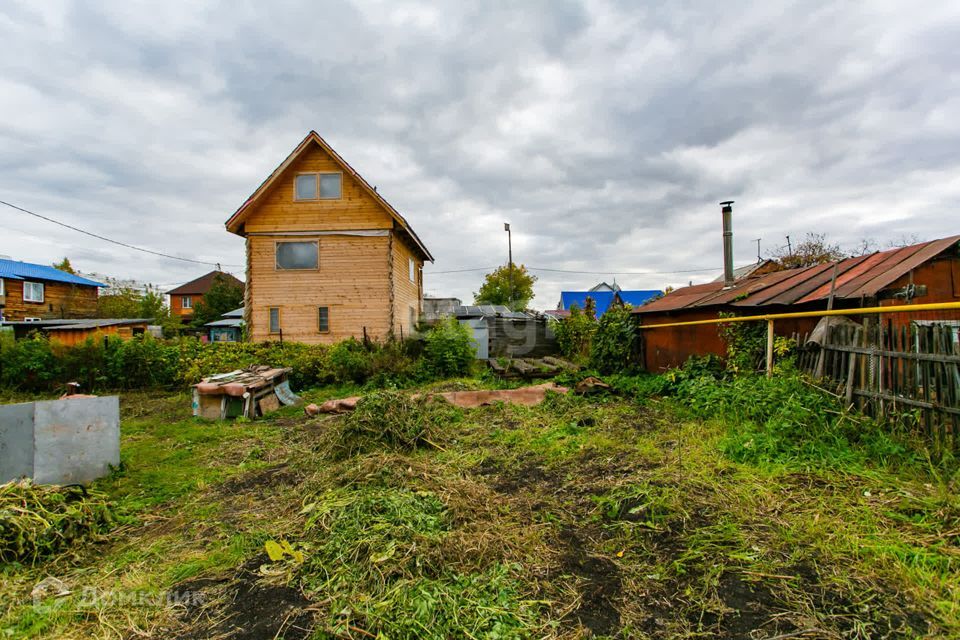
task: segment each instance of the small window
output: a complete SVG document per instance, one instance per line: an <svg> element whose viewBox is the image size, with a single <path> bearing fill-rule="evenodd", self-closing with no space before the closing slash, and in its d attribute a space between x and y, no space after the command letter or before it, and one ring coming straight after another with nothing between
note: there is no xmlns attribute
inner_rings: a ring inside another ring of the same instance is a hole
<svg viewBox="0 0 960 640"><path fill-rule="evenodd" d="M5 295L4 282L4 281L1 277L0 280L0 296L1 296Z"/></svg>
<svg viewBox="0 0 960 640"><path fill-rule="evenodd" d="M276 268L283 270L304 270L317 269L319 265L319 246L318 241L309 241L305 242L276 242Z"/></svg>
<svg viewBox="0 0 960 640"><path fill-rule="evenodd" d="M270 307L269 310L269 321L270 333L280 333L280 309L277 307Z"/></svg>
<svg viewBox="0 0 960 640"><path fill-rule="evenodd" d="M182 296L181 301L181 305L183 309L192 309L192 296Z"/></svg>
<svg viewBox="0 0 960 640"><path fill-rule="evenodd" d="M408 262L408 266L409 276L410 281L416 283L416 265L414 259L410 258Z"/></svg>
<svg viewBox="0 0 960 640"><path fill-rule="evenodd" d="M338 173L331 173L329 174L319 174L320 194L320 199L337 199L341 198L341 182L342 176Z"/></svg>
<svg viewBox="0 0 960 640"><path fill-rule="evenodd" d="M409 307L409 321L410 331L412 332L416 330L417 318L417 311L415 307Z"/></svg>
<svg viewBox="0 0 960 640"><path fill-rule="evenodd" d="M317 189L317 174L298 174L295 180L295 200L315 200L318 198Z"/></svg>
<svg viewBox="0 0 960 640"><path fill-rule="evenodd" d="M318 307L318 328L319 332L324 333L329 332L329 307Z"/></svg>
<svg viewBox="0 0 960 640"><path fill-rule="evenodd" d="M28 282L24 282L23 287L23 300L27 302L33 302L40 303L44 302L44 286L42 283Z"/></svg>
<svg viewBox="0 0 960 640"><path fill-rule="evenodd" d="M306 173L296 175L295 180L294 199L298 201L308 201L322 199L340 199L342 192L342 173Z"/></svg>

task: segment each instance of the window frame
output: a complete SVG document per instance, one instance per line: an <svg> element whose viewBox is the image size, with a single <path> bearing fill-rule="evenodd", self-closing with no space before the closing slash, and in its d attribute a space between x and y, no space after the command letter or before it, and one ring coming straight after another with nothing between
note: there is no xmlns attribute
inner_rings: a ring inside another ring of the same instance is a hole
<svg viewBox="0 0 960 640"><path fill-rule="evenodd" d="M192 300L192 296L188 295L181 295L181 309L188 309L192 310L193 308Z"/></svg>
<svg viewBox="0 0 960 640"><path fill-rule="evenodd" d="M3 278L0 278L0 296L5 296L5 283Z"/></svg>
<svg viewBox="0 0 960 640"><path fill-rule="evenodd" d="M299 172L295 174L293 184L293 202L316 202L326 200L341 200L343 197L343 171L318 171L316 172ZM297 182L300 176L309 175L314 176L316 197L312 198L299 198L297 192ZM324 196L321 189L320 175L335 175L339 177L339 183L340 187L338 196Z"/></svg>
<svg viewBox="0 0 960 640"><path fill-rule="evenodd" d="M268 333L271 335L279 335L282 331L282 316L281 307L277 306L278 307L268 307ZM277 312L277 328L274 330L272 319L272 312L275 308Z"/></svg>
<svg viewBox="0 0 960 640"><path fill-rule="evenodd" d="M416 262L412 256L408 260L408 266L409 276L410 282L416 284L417 280L417 273Z"/></svg>
<svg viewBox="0 0 960 640"><path fill-rule="evenodd" d="M274 241L275 249L275 271L302 271L307 272L320 270L320 241L318 237L317 239L297 240L278 240ZM316 267L296 268L288 268L279 266L278 254L279 244L297 243L300 244L314 243L316 247L317 262Z"/></svg>
<svg viewBox="0 0 960 640"><path fill-rule="evenodd" d="M330 333L330 306L317 306L318 317L317 315L318 323L318 333L325 334ZM323 327L323 312L326 311L326 328Z"/></svg>
<svg viewBox="0 0 960 640"><path fill-rule="evenodd" d="M45 288L44 283L28 281L24 281L23 286L23 301L26 302L41 304L45 302ZM29 285L32 293L34 291L33 286L40 286L40 298L38 299L27 297L28 284Z"/></svg>

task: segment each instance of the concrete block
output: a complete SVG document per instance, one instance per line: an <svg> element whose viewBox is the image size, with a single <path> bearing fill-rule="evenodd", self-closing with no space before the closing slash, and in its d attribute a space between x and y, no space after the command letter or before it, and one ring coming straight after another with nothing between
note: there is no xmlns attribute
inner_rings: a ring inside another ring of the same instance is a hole
<svg viewBox="0 0 960 640"><path fill-rule="evenodd" d="M36 483L56 484L87 483L109 473L111 465L119 465L119 397L106 396L27 403L0 406L0 483L24 476L32 477Z"/></svg>

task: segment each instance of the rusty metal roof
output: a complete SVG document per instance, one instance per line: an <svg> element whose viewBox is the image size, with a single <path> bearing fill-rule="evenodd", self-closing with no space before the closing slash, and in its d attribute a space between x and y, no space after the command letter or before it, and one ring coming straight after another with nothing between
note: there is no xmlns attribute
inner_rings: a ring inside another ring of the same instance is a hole
<svg viewBox="0 0 960 640"><path fill-rule="evenodd" d="M857 299L874 296L901 277L922 264L957 246L960 241L960 234L941 239L809 267L779 271L737 280L732 288L724 289L723 282L714 282L677 289L660 299L635 309L634 313L666 312L686 309L722 306L749 308L775 305L780 306L826 301L829 296L835 265L837 273L835 288L835 299Z"/></svg>

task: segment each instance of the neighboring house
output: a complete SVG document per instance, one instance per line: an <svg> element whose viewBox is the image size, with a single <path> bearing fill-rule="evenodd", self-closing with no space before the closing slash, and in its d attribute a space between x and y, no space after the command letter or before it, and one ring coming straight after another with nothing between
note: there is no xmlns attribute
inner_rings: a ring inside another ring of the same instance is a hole
<svg viewBox="0 0 960 640"><path fill-rule="evenodd" d="M105 335L111 335L126 339L152 331L150 324L151 319L64 319L60 320L21 321L8 323L4 325L12 327L16 339L22 339L34 331L38 331L63 344L68 345L78 344L92 337L101 337ZM158 332L160 327L155 327Z"/></svg>
<svg viewBox="0 0 960 640"><path fill-rule="evenodd" d="M205 324L204 327L208 329L208 338L210 342L238 342L242 340L243 328L243 321L244 309L241 307L221 315L220 319Z"/></svg>
<svg viewBox="0 0 960 640"><path fill-rule="evenodd" d="M16 261L9 259L0 259L0 317L5 321L17 321L74 318L94 318L97 313L98 293L101 283L56 269L51 266Z"/></svg>
<svg viewBox="0 0 960 640"><path fill-rule="evenodd" d="M678 289L633 311L642 324L651 325L717 318L720 312L755 315L827 309L832 292L834 309L892 305L955 302L960 300L960 235L808 267L776 271L735 279L733 287L725 288L722 280ZM726 346L714 325L695 325L642 331L645 367L652 372L682 365L692 355L725 354ZM780 335L804 334L812 331L818 318L778 319L774 330ZM907 321L944 320L948 315L943 312L917 312L893 322ZM949 322L956 323L960 314L949 315Z"/></svg>
<svg viewBox="0 0 960 640"><path fill-rule="evenodd" d="M251 341L284 339L308 343L332 343L351 337L384 338L414 332L422 307L422 265L434 259L407 221L365 180L313 130L225 223L228 231L246 238L247 278L244 318Z"/></svg>
<svg viewBox="0 0 960 640"><path fill-rule="evenodd" d="M189 322L193 315L193 310L212 286L217 276L221 277L242 287L244 283L232 275L221 271L215 270L165 293L170 297L170 309L172 314L180 317L183 322Z"/></svg>
<svg viewBox="0 0 960 640"><path fill-rule="evenodd" d="M612 304L628 304L634 307L638 307L657 297L662 295L662 291L656 290L622 290L614 284L615 289L600 289L596 287L588 291L562 291L557 311L568 312L575 305L581 309L585 308L587 298L593 299L597 318L601 317ZM558 314L550 314L558 317L565 317L568 313L562 315Z"/></svg>

